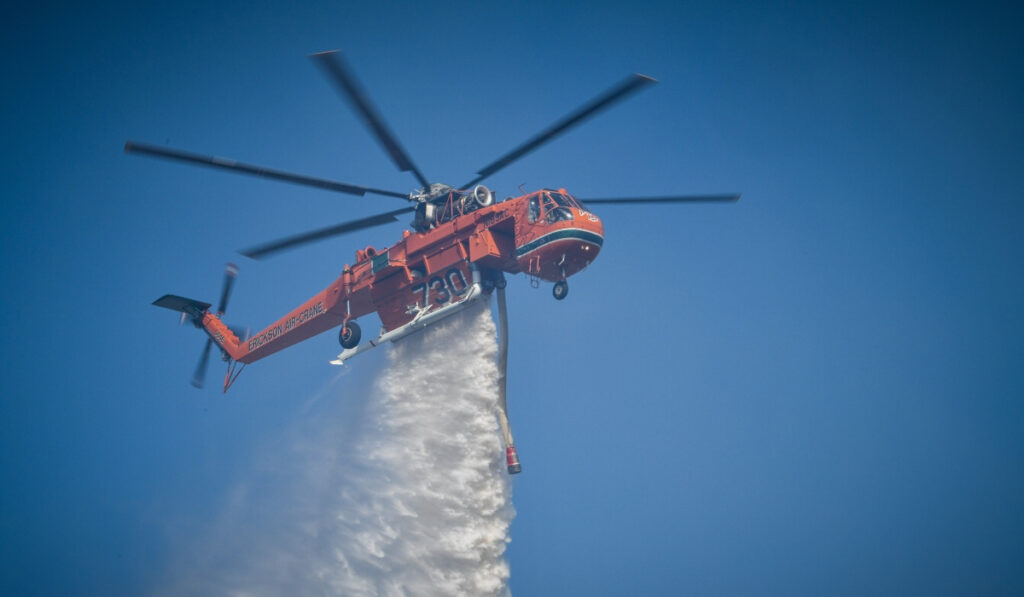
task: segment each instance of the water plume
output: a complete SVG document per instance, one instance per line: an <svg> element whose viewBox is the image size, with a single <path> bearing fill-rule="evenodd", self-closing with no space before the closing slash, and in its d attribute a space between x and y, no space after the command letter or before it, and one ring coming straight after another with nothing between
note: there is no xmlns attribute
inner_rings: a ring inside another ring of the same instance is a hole
<svg viewBox="0 0 1024 597"><path fill-rule="evenodd" d="M496 415L497 401L496 330L486 303L482 302L394 345L388 364L372 391L360 399L344 391L345 406L326 419L311 407L296 426L283 451L260 466L260 472L236 489L218 525L195 551L186 573L178 574L165 594L218 593L240 595L319 594L359 595L507 595L508 566L504 553L514 512ZM359 366L358 359L345 366Z"/></svg>

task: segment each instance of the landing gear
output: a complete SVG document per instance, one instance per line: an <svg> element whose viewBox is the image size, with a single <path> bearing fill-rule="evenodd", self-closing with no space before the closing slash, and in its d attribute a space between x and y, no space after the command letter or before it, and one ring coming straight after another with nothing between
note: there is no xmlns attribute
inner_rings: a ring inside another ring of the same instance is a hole
<svg viewBox="0 0 1024 597"><path fill-rule="evenodd" d="M507 285L507 281L503 274L499 274L499 277L495 280L494 284L497 289L504 289Z"/></svg>
<svg viewBox="0 0 1024 597"><path fill-rule="evenodd" d="M556 300L561 300L565 299L568 293L568 286L566 280L562 280L555 283L553 289L553 295Z"/></svg>
<svg viewBox="0 0 1024 597"><path fill-rule="evenodd" d="M354 348L358 345L361 338L361 330L358 324L354 321L349 321L348 323L344 324L339 332L339 341L342 347L348 349Z"/></svg>

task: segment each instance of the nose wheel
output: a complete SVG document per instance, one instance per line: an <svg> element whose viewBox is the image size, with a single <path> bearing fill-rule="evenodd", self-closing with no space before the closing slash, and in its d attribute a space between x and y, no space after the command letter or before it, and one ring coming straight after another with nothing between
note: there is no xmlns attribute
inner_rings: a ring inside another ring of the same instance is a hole
<svg viewBox="0 0 1024 597"><path fill-rule="evenodd" d="M568 292L568 284L564 279L555 283L553 289L553 295L556 300L563 300L567 296Z"/></svg>

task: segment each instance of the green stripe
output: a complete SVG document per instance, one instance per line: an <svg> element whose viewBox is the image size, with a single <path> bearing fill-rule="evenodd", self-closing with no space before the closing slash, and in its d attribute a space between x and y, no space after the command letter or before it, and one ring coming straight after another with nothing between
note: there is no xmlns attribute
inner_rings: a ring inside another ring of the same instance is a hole
<svg viewBox="0 0 1024 597"><path fill-rule="evenodd" d="M580 229L570 228L556 231L543 236L521 246L516 248L516 255L519 257L549 243L565 239L570 239L574 238L597 245L600 248L603 244L603 237L595 233Z"/></svg>

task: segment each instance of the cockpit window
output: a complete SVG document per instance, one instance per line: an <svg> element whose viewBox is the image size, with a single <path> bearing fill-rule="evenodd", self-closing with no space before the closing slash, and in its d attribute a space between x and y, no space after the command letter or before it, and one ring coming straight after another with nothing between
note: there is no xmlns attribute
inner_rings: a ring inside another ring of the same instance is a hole
<svg viewBox="0 0 1024 597"><path fill-rule="evenodd" d="M546 221L549 223L553 223L558 221L571 220L573 219L573 217L571 209L566 207L557 207L557 208L549 210L546 216Z"/></svg>
<svg viewBox="0 0 1024 597"><path fill-rule="evenodd" d="M549 192L549 194L556 204L563 207L576 208L581 207L572 197L556 192Z"/></svg>
<svg viewBox="0 0 1024 597"><path fill-rule="evenodd" d="M545 222L550 223L573 219L571 204L568 198L561 194L556 192L546 192L542 194L543 210L545 217Z"/></svg>
<svg viewBox="0 0 1024 597"><path fill-rule="evenodd" d="M546 223L574 220L574 210L585 210L578 201L569 195L555 191L545 190L530 197L528 203L528 221L532 223L542 220Z"/></svg>

